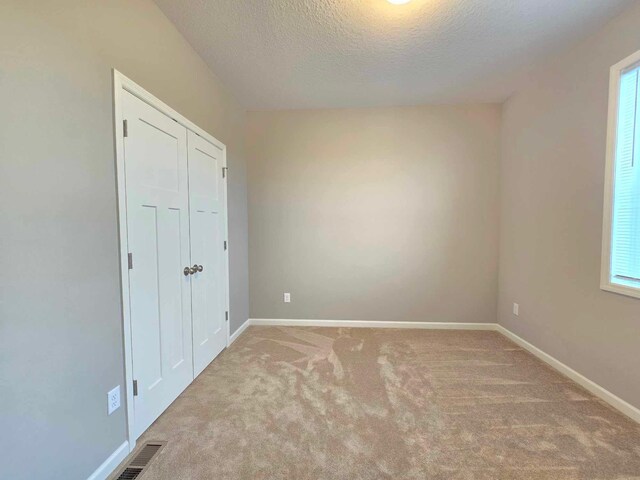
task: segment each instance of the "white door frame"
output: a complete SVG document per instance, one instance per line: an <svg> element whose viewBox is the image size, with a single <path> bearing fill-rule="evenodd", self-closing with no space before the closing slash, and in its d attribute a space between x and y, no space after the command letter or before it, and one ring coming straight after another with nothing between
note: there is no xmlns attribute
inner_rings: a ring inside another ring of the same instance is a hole
<svg viewBox="0 0 640 480"><path fill-rule="evenodd" d="M127 433L130 452L134 450L137 438L133 435L134 414L132 349L131 328L131 316L129 298L130 291L128 269L127 217L124 145L124 118L122 106L122 91L127 91L171 118L175 121L197 134L222 150L222 165L227 168L226 151L226 146L211 135L190 121L117 70L113 69L115 151L116 157L117 192L118 204L119 240L122 314L123 312L123 327L125 378ZM225 267L226 311L230 313L229 268L229 246L223 258ZM223 194L224 236L228 244L228 217L227 182L225 181ZM229 345L230 332L229 327L230 323L227 318L227 325L226 344Z"/></svg>

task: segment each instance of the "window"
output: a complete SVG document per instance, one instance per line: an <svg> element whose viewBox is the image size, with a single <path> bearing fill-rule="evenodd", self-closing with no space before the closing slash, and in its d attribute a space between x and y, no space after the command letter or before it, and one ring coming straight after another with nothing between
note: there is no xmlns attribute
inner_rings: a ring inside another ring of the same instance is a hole
<svg viewBox="0 0 640 480"><path fill-rule="evenodd" d="M608 139L607 144L607 163L605 195L603 253L601 287L606 290L633 296L640 298L640 51L611 68L610 82Z"/></svg>

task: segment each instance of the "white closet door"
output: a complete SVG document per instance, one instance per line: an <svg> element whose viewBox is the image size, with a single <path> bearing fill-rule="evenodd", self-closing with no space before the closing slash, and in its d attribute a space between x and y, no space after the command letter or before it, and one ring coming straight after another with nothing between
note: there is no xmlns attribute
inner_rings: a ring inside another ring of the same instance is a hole
<svg viewBox="0 0 640 480"><path fill-rule="evenodd" d="M184 276L184 268L190 265L187 154L187 129L128 92L123 92L123 111L127 124L128 135L124 138L128 244L133 260L132 268L129 272L133 377L137 382L137 395L134 399L134 433L136 439L193 380L193 371L190 285L193 275Z"/></svg>
<svg viewBox="0 0 640 480"><path fill-rule="evenodd" d="M194 375L196 376L226 347L227 333L225 316L226 306L226 271L224 243L225 239L225 206L224 183L222 174L223 160L223 152L217 147L190 131L188 132L191 257L195 267L199 270L192 278L192 300Z"/></svg>

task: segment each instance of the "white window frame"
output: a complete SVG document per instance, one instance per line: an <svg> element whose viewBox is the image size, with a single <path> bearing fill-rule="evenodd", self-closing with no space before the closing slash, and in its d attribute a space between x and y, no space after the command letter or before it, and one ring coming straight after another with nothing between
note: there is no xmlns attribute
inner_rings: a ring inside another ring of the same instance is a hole
<svg viewBox="0 0 640 480"><path fill-rule="evenodd" d="M606 153L605 187L604 194L603 231L600 289L640 299L640 287L628 286L611 282L611 263L612 225L614 201L615 173L618 111L621 75L630 68L640 64L640 50L611 67L610 72L608 117Z"/></svg>

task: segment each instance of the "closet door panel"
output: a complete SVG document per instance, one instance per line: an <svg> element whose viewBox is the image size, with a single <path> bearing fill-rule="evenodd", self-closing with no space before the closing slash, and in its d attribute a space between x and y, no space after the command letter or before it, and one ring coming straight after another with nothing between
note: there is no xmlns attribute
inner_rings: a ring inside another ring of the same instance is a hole
<svg viewBox="0 0 640 480"><path fill-rule="evenodd" d="M128 132L124 140L127 213L127 242L134 262L129 272L133 376L137 383L138 395L134 397L135 437L139 436L193 380L193 374L190 275L185 276L183 271L190 263L187 129L128 92L123 92L123 110Z"/></svg>
<svg viewBox="0 0 640 480"><path fill-rule="evenodd" d="M200 271L194 275L192 286L193 348L195 376L200 373L226 346L227 339L226 312L226 272L224 260L225 223L224 206L223 152L217 147L192 132L188 132L191 253L191 258Z"/></svg>

